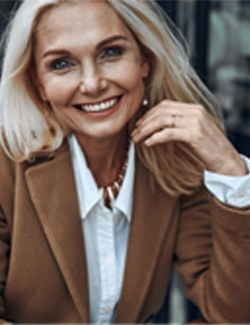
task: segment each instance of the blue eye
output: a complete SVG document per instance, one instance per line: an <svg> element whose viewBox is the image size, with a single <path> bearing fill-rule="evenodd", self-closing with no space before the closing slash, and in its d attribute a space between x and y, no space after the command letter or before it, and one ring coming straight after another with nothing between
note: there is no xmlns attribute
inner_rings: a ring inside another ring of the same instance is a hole
<svg viewBox="0 0 250 325"><path fill-rule="evenodd" d="M58 59L53 62L52 61L51 68L53 70L63 70L68 68L72 65L68 60L64 59Z"/></svg>
<svg viewBox="0 0 250 325"><path fill-rule="evenodd" d="M109 47L104 50L102 54L102 58L118 57L122 55L123 53L123 49L120 47Z"/></svg>

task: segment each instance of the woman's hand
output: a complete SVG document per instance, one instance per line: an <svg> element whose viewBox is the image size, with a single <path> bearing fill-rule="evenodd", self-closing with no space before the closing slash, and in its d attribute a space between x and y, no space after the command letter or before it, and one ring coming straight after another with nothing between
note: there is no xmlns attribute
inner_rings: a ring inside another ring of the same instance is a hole
<svg viewBox="0 0 250 325"><path fill-rule="evenodd" d="M247 174L246 166L243 160L225 136L202 106L193 104L182 103L168 100L164 100L146 113L141 119L137 121L135 130L132 133L132 137L135 142L143 141L146 146L153 146L157 144L173 141L179 141L188 144L204 163L207 170L217 173L232 176L241 176Z"/></svg>

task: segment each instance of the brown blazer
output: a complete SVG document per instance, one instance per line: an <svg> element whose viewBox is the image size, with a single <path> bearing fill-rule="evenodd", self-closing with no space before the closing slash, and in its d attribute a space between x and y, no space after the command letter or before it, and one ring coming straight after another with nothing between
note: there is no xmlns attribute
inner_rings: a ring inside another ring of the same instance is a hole
<svg viewBox="0 0 250 325"><path fill-rule="evenodd" d="M250 259L250 210L238 210L227 207L213 200L209 204L207 192L202 189L190 197L173 198L167 195L158 187L152 188L149 173L137 159L133 214L123 286L115 319L116 323L128 323L143 322L158 311L163 301L166 290L173 257L176 256L179 269L183 275L188 294L200 307L206 320L212 322L250 322L250 287L249 283ZM0 158L0 318L7 321L29 323L85 323L89 321L88 286L84 242L70 155L65 143L52 159L27 163L13 164L1 151Z"/></svg>

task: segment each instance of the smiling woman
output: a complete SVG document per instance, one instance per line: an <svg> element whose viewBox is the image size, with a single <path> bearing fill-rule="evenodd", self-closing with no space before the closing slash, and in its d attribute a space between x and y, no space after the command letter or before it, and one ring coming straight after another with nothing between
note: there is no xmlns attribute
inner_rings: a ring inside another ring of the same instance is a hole
<svg viewBox="0 0 250 325"><path fill-rule="evenodd" d="M224 135L212 95L201 82L191 67L183 48L171 31L171 24L154 1L120 0L99 1L85 0L24 0L9 25L0 90L0 294L0 317L4 321L30 323L133 323L154 322L164 300L171 268L174 260L183 278L187 294L199 307L207 322L250 322L249 304L250 292L246 287L250 267L248 242L250 222L250 193L242 194L242 188L250 189L249 160L239 155Z"/></svg>
<svg viewBox="0 0 250 325"><path fill-rule="evenodd" d="M134 115L140 106L144 91L143 79L148 75L149 64L142 56L135 40L128 28L124 25L115 12L103 1L96 3L90 1L84 2L77 1L72 4L65 4L52 9L48 12L42 14L36 27L36 45L34 49L36 70L36 81L41 97L48 101L60 122L74 132L80 143L85 149L87 156L89 144L102 147L104 142L109 148L109 159L114 160L114 157L122 151L122 158L124 154L125 126ZM82 17L82 11L89 12L83 21ZM109 142L114 142L114 137L116 144L112 150ZM110 19L103 19L103 14ZM72 21L74 21L74 26L72 29Z"/></svg>

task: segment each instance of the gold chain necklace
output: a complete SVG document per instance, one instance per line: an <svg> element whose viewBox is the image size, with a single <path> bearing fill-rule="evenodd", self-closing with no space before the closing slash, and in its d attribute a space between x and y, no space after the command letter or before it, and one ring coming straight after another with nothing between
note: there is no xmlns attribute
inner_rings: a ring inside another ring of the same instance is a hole
<svg viewBox="0 0 250 325"><path fill-rule="evenodd" d="M100 188L102 192L105 206L109 208L110 210L112 207L112 201L118 196L121 186L123 182L127 167L128 161L127 163L128 157L128 152L125 157L123 165L120 172L115 180L112 184L108 186L104 186Z"/></svg>

